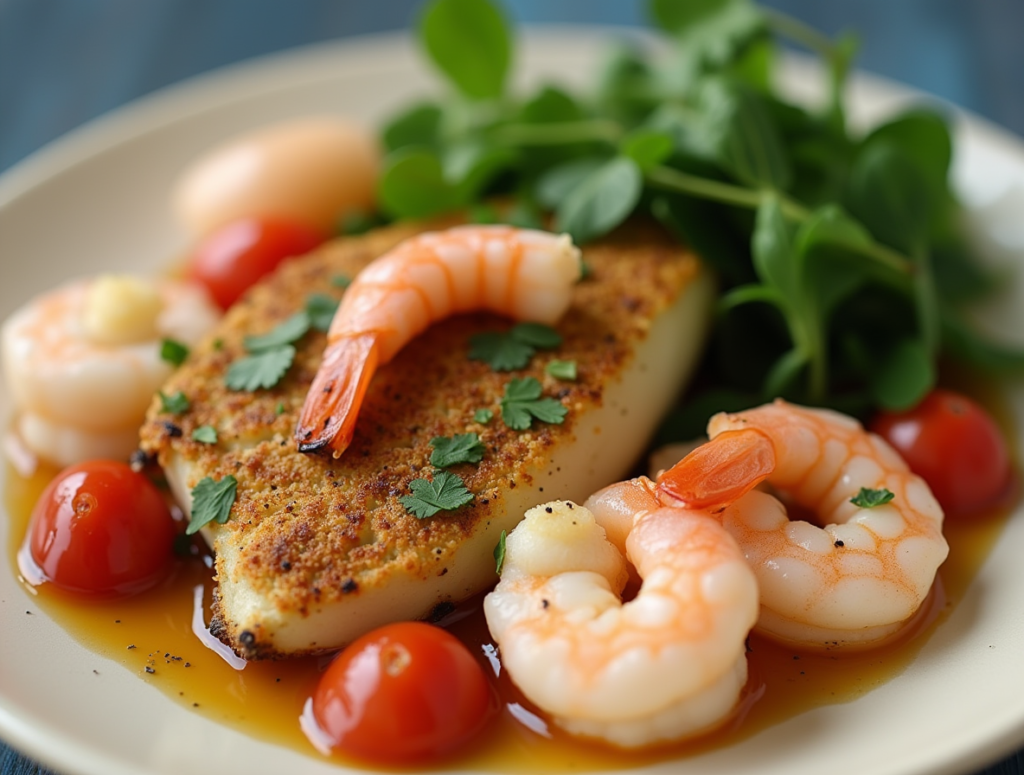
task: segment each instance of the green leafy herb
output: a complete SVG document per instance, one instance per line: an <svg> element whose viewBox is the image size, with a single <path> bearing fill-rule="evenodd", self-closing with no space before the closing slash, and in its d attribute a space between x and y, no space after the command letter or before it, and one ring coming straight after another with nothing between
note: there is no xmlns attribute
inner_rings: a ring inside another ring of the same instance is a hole
<svg viewBox="0 0 1024 775"><path fill-rule="evenodd" d="M401 496L400 501L407 510L419 519L430 517L442 510L447 511L454 510L472 501L474 496L468 490L460 477L445 471L438 471L432 481L417 479L410 482L411 496Z"/></svg>
<svg viewBox="0 0 1024 775"><path fill-rule="evenodd" d="M336 275L331 278L331 285L338 288L346 289L352 284L352 279L345 275Z"/></svg>
<svg viewBox="0 0 1024 775"><path fill-rule="evenodd" d="M419 37L450 87L453 96L403 109L383 130L387 154L379 187L381 207L389 215L412 219L460 209L492 220L496 195L515 202L505 221L553 225L583 242L603 236L634 214L655 217L717 272L722 299L702 371L702 390L752 405L779 395L801 403L841 407L860 412L911 405L934 384L939 359L949 358L1003 373L1024 373L1024 350L996 345L967 325L969 308L1000 284L972 255L959 204L948 185L953 149L947 116L933 110L913 108L865 132L848 128L843 98L857 43L848 33L832 39L790 16L747 0L648 0L648 11L667 44L656 48L619 44L595 67L592 88L576 93L546 84L521 96L507 90L512 48L504 16L490 0L433 0L420 18ZM821 104L802 107L776 88L775 66L785 42L796 43L820 58L825 90ZM504 371L524 368L539 345L514 337L489 334L472 343L473 355Z"/></svg>
<svg viewBox="0 0 1024 775"><path fill-rule="evenodd" d="M577 366L576 361L552 360L546 364L545 369L546 373L557 379L567 381L575 381L577 378Z"/></svg>
<svg viewBox="0 0 1024 775"><path fill-rule="evenodd" d="M542 398L542 384L532 376L524 379L514 379L505 385L504 395L500 402L502 418L507 426L516 430L525 430L530 428L534 419L553 424L562 424L568 410L558 401L549 397Z"/></svg>
<svg viewBox="0 0 1024 775"><path fill-rule="evenodd" d="M161 403L161 411L167 413L178 415L187 412L190 407L190 403L183 391L178 391L169 396L161 392L158 393Z"/></svg>
<svg viewBox="0 0 1024 775"><path fill-rule="evenodd" d="M482 424L488 424L493 418L494 414L492 410L485 408L475 410L473 418L474 422Z"/></svg>
<svg viewBox="0 0 1024 775"><path fill-rule="evenodd" d="M331 323L339 305L339 301L325 294L312 294L307 298L305 311L311 327L317 330L325 332L329 330Z"/></svg>
<svg viewBox="0 0 1024 775"><path fill-rule="evenodd" d="M172 339L166 338L161 340L161 346L160 355L161 359L175 366L180 366L185 360L189 353L189 349L187 345Z"/></svg>
<svg viewBox="0 0 1024 775"><path fill-rule="evenodd" d="M857 495L850 499L850 502L860 508L871 508L889 503L894 499L894 493L885 488L877 489L873 489L862 487Z"/></svg>
<svg viewBox="0 0 1024 775"><path fill-rule="evenodd" d="M453 82L465 96L475 100L501 97L511 57L511 41L504 19L496 6L486 0L438 0L429 6L423 15L420 27L422 43L434 62Z"/></svg>
<svg viewBox="0 0 1024 775"><path fill-rule="evenodd" d="M460 463L477 463L482 459L485 448L476 432L467 434L457 434L452 437L434 437L430 442L433 449L430 459L431 464L439 468L445 468Z"/></svg>
<svg viewBox="0 0 1024 775"><path fill-rule="evenodd" d="M488 362L495 371L509 371L525 368L537 349L554 349L562 343L562 337L553 329L546 325L535 323L520 323L505 332L486 332L471 336L469 359Z"/></svg>
<svg viewBox="0 0 1024 775"><path fill-rule="evenodd" d="M192 490L192 509L189 524L185 531L187 535L192 535L211 522L226 524L236 497L237 481L231 474L218 481L208 476L201 480Z"/></svg>
<svg viewBox="0 0 1024 775"><path fill-rule="evenodd" d="M292 345L284 345L270 349L266 349L236 361L229 366L226 378L226 384L231 390L242 391L252 391L274 387L283 377L293 362L296 352Z"/></svg>
<svg viewBox="0 0 1024 775"><path fill-rule="evenodd" d="M284 414L285 410L285 406L283 402L278 402L275 408L275 414L280 415Z"/></svg>
<svg viewBox="0 0 1024 775"><path fill-rule="evenodd" d="M218 435L216 430L213 426L207 425L197 427L193 430L191 436L192 440L202 443L209 444L216 444L218 440Z"/></svg>
<svg viewBox="0 0 1024 775"><path fill-rule="evenodd" d="M493 552L493 554L496 564L496 573L500 576L502 572L506 553L507 534L505 530L502 530L498 541Z"/></svg>
<svg viewBox="0 0 1024 775"><path fill-rule="evenodd" d="M278 325L266 334L257 336L245 336L244 345L248 352L254 354L277 349L295 342L307 333L311 324L309 316L304 310L293 315Z"/></svg>

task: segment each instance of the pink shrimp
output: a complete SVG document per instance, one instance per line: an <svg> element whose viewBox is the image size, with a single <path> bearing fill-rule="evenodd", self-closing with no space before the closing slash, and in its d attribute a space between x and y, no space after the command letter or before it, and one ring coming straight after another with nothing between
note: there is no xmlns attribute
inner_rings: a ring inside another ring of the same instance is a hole
<svg viewBox="0 0 1024 775"><path fill-rule="evenodd" d="M310 452L330 446L338 458L351 441L362 400L378 365L387 363L400 349L434 322L455 314L484 309L518 319L553 324L569 307L573 285L581 275L580 253L568 236L504 226L466 226L412 237L366 267L349 287L330 327L324 359L307 396L295 434L300 452Z"/></svg>
<svg viewBox="0 0 1024 775"><path fill-rule="evenodd" d="M780 401L735 414L718 414L708 423L710 440L658 478L658 501L713 512L742 548L757 577L761 593L761 612L756 629L778 639L810 646L870 646L898 633L920 608L949 549L941 531L943 512L924 481L912 473L896 452L879 437L864 430L855 420L831 411L805 408ZM813 522L789 518L786 504L810 512ZM862 488L875 492L875 502L866 501ZM775 495L754 488L764 481Z"/></svg>

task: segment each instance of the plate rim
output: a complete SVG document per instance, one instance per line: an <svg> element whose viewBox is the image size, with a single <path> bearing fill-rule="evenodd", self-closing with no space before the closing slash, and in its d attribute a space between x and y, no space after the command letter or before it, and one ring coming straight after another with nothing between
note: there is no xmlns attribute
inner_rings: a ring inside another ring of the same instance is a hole
<svg viewBox="0 0 1024 775"><path fill-rule="evenodd" d="M234 84L247 86L235 99L248 99L278 88L272 84L287 82L290 73L307 71L319 60L335 61L338 56L364 61L363 66L377 70L393 51L409 52L412 35L408 32L384 32L342 38L294 47L237 62L164 86L87 122L32 152L0 174L0 211L33 189L66 173L69 168L116 148L121 144L209 110L213 94ZM60 729L45 720L20 714L0 689L0 730L7 745L65 773L137 773L135 765L60 733ZM959 123L980 134L983 142L991 142L1024 158L1024 141L1002 127L943 100L879 76L858 70L853 76L857 85L869 91L882 91L898 98L942 103L954 113ZM921 761L919 767L899 772L916 773L962 772L965 768L985 766L1019 747L1024 740L1024 697L1018 715L1008 711L1003 725L988 739L954 761ZM538 39L572 36L591 41L598 39L605 41L611 35L644 36L643 29L608 25L548 24L520 27L521 50ZM55 734L62 737L58 755L46 743L47 738ZM258 83L260 74L273 74L272 82ZM0 415L9 414L10 407L0 405ZM349 770L338 767L339 774Z"/></svg>

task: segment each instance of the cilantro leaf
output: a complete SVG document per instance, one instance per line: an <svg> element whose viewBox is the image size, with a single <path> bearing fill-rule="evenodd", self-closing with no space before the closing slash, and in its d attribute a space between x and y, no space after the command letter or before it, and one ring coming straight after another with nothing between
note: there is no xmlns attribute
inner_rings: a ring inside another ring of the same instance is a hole
<svg viewBox="0 0 1024 775"><path fill-rule="evenodd" d="M517 341L534 347L538 349L554 349L562 344L563 338L556 330L549 326L533 322L525 322L514 325L508 334Z"/></svg>
<svg viewBox="0 0 1024 775"><path fill-rule="evenodd" d="M871 508L888 503L894 499L894 493L885 488L873 489L862 487L857 495L850 499L850 502L860 508Z"/></svg>
<svg viewBox="0 0 1024 775"><path fill-rule="evenodd" d="M549 397L541 398L542 387L539 381L532 377L521 379L512 379L505 387L504 395L500 402L502 418L507 426L516 430L525 430L531 427L534 418L548 423L558 424L562 423L568 411L559 401Z"/></svg>
<svg viewBox="0 0 1024 775"><path fill-rule="evenodd" d="M505 530L502 530L497 544L494 550L493 555L496 562L496 573L500 576L502 572L505 558L506 550L507 534Z"/></svg>
<svg viewBox="0 0 1024 775"><path fill-rule="evenodd" d="M236 499L237 480L234 476L229 475L218 481L210 477L204 477L192 490L192 507L190 521L185 531L187 535L191 535L199 531L203 527L213 521L223 525L228 521L231 509Z"/></svg>
<svg viewBox="0 0 1024 775"><path fill-rule="evenodd" d="M567 381L575 381L577 378L577 366L576 361L553 360L546 365L545 370L547 374L557 379Z"/></svg>
<svg viewBox="0 0 1024 775"><path fill-rule="evenodd" d="M438 471L432 482L425 479L417 479L410 482L411 496L401 496L400 501L407 510L419 519L430 517L442 510L453 510L472 501L474 497L465 486L464 481L458 476L445 471Z"/></svg>
<svg viewBox="0 0 1024 775"><path fill-rule="evenodd" d="M191 435L192 440L207 444L216 444L218 440L218 435L216 429L212 426L208 425L204 425L194 429Z"/></svg>
<svg viewBox="0 0 1024 775"><path fill-rule="evenodd" d="M505 332L486 332L471 336L469 359L487 361L495 371L510 371L526 367L537 349L553 349L559 346L563 340L560 334L552 328L543 324L526 322L518 324Z"/></svg>
<svg viewBox="0 0 1024 775"><path fill-rule="evenodd" d="M182 414L190 409L190 402L183 392L179 391L169 396L165 394L162 391L158 393L161 403L161 411L177 415Z"/></svg>
<svg viewBox="0 0 1024 775"><path fill-rule="evenodd" d="M312 294L307 298L305 310L312 328L324 332L328 331L339 304L337 300L325 294Z"/></svg>
<svg viewBox="0 0 1024 775"><path fill-rule="evenodd" d="M245 336L244 341L245 347L249 353L255 354L279 348L293 343L302 337L309 329L311 325L310 317L304 310L293 315L265 334L257 336Z"/></svg>
<svg viewBox="0 0 1024 775"><path fill-rule="evenodd" d="M486 408L476 409L473 418L474 422L485 424L489 423L491 419L493 419L494 414L492 410Z"/></svg>
<svg viewBox="0 0 1024 775"><path fill-rule="evenodd" d="M525 368L535 351L530 345L517 341L506 333L500 332L485 332L471 336L469 359L488 362L494 371L510 371Z"/></svg>
<svg viewBox="0 0 1024 775"><path fill-rule="evenodd" d="M161 342L161 346L160 355L161 359L175 366L180 366L188 356L189 352L188 346L178 341L164 337Z"/></svg>
<svg viewBox="0 0 1024 775"><path fill-rule="evenodd" d="M274 387L279 382L293 362L296 351L292 345L287 345L259 352L236 361L230 365L226 377L226 384L231 390L242 391L252 391Z"/></svg>
<svg viewBox="0 0 1024 775"><path fill-rule="evenodd" d="M430 445L434 448L429 462L436 467L443 468L460 463L476 463L481 460L485 451L485 447L476 433L458 434L452 437L436 437L430 440Z"/></svg>

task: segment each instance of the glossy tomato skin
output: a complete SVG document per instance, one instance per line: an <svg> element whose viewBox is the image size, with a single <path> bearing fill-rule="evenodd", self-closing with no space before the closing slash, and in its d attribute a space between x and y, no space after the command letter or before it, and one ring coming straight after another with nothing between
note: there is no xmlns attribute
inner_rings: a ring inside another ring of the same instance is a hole
<svg viewBox="0 0 1024 775"><path fill-rule="evenodd" d="M881 413L872 423L871 430L885 438L903 457L911 469L926 481L947 515L956 516L977 513L994 505L1007 491L1011 484L1011 463L1006 441L993 418L979 405L967 396L945 389L935 389L915 408L901 413Z"/></svg>
<svg viewBox="0 0 1024 775"><path fill-rule="evenodd" d="M322 677L312 699L313 715L320 730L330 741L334 750L371 762L386 764L426 761L448 753L473 737L485 724L497 706L481 665L457 638L441 628L419 622L404 622L385 626L363 636L340 653Z"/></svg>
<svg viewBox="0 0 1024 775"><path fill-rule="evenodd" d="M79 464L65 469L50 483L33 509L26 541L26 548L41 580L73 593L105 597L134 594L152 586L164 577L172 561L176 527L164 497L147 478L120 462L100 460Z"/></svg>
<svg viewBox="0 0 1024 775"><path fill-rule="evenodd" d="M190 258L187 273L190 278L206 286L221 309L227 309L254 283L273 270L286 258L307 253L325 241L327 235L306 224L270 217L250 217L233 221L221 227L202 240Z"/></svg>

